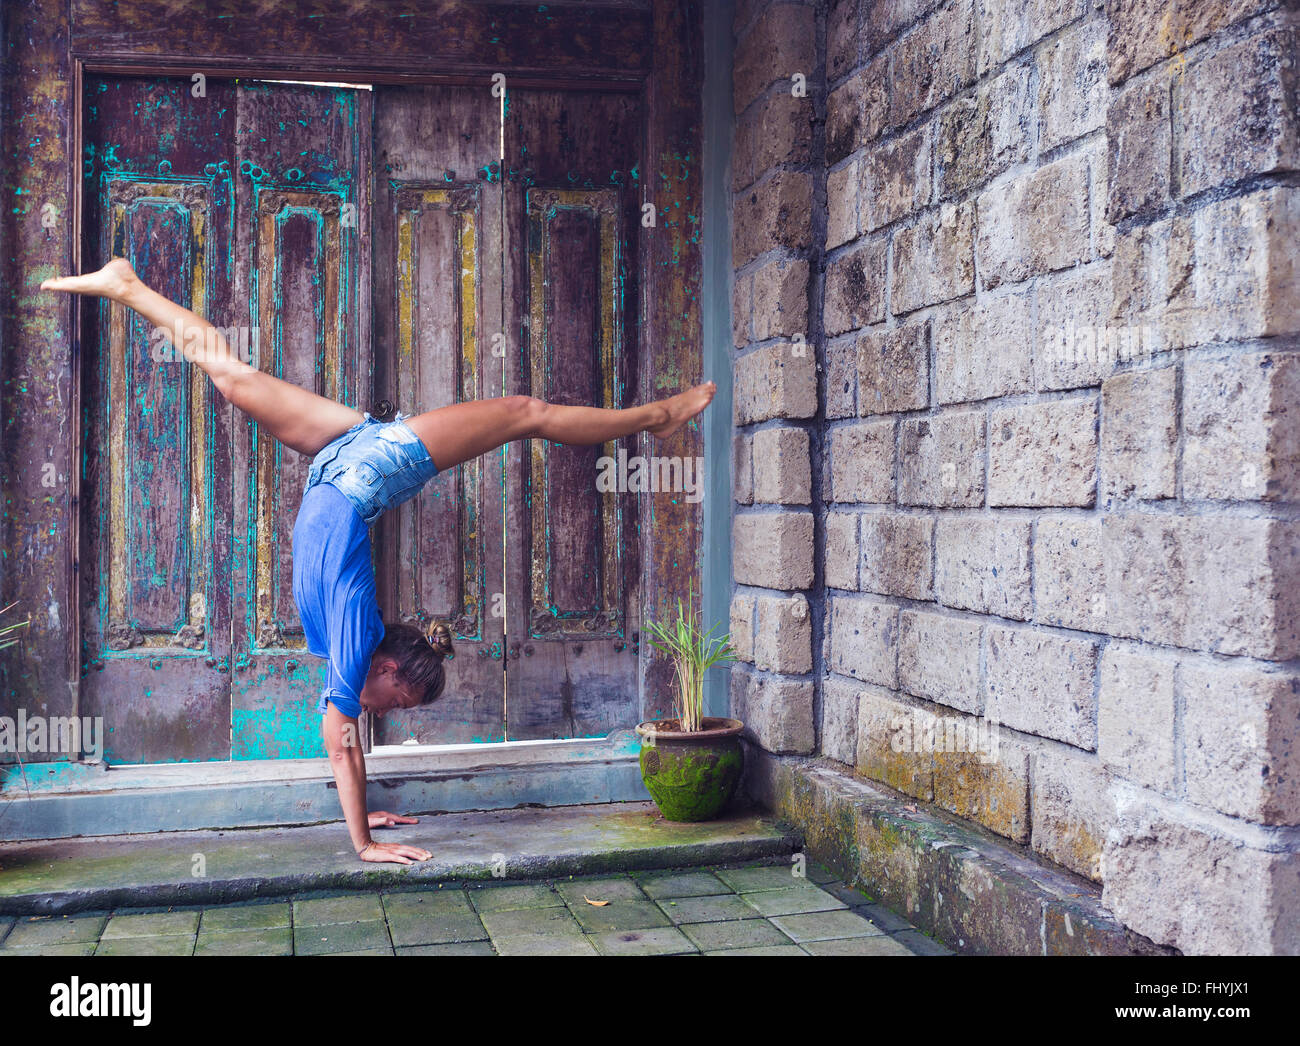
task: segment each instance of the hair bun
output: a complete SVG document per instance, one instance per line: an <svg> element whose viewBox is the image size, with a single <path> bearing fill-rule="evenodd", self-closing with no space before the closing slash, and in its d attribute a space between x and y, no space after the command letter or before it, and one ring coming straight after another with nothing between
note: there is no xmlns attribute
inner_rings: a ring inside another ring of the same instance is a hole
<svg viewBox="0 0 1300 1046"><path fill-rule="evenodd" d="M452 639L449 627L444 623L435 621L430 624L426 630L425 635L426 640L432 648L444 658L451 656L453 652Z"/></svg>

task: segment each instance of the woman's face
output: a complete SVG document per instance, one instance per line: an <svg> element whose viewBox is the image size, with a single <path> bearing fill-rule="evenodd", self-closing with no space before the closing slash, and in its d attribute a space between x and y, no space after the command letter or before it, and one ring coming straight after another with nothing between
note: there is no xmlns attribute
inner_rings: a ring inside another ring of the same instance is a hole
<svg viewBox="0 0 1300 1046"><path fill-rule="evenodd" d="M390 658L376 656L372 662L367 678L360 695L360 702L367 711L376 714L382 714L395 708L410 708L419 703L407 685L400 680L397 671L397 662Z"/></svg>

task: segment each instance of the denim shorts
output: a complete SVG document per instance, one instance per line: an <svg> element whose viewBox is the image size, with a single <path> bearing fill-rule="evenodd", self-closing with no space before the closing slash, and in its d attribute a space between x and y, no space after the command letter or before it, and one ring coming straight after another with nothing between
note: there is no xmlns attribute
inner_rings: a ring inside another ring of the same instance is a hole
<svg viewBox="0 0 1300 1046"><path fill-rule="evenodd" d="M318 483L329 483L343 493L366 524L370 524L385 511L414 497L438 471L422 441L404 421L409 416L399 412L392 422L379 421L366 412L363 420L320 450L312 462L304 492Z"/></svg>

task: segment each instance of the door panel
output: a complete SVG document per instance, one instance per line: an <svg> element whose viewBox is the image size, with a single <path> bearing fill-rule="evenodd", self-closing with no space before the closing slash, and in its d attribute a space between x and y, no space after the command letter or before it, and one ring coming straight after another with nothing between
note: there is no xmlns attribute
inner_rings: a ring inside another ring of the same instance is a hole
<svg viewBox="0 0 1300 1046"><path fill-rule="evenodd" d="M376 153L374 262L375 399L409 414L502 394L502 357L492 349L501 328L500 261L499 101L482 88L456 87L376 88L374 146ZM503 455L498 451L439 474L415 498L382 517L376 526L381 604L399 620L423 627L436 618L452 629L455 656L444 663L448 678L442 698L433 705L391 712L374 723L375 744L504 741L503 688L504 607L499 597L503 567L501 524Z"/></svg>
<svg viewBox="0 0 1300 1046"><path fill-rule="evenodd" d="M104 717L106 758L114 764L229 758L229 641L230 607L228 562L213 551L229 542L229 516L213 509L229 488L230 412L200 370L171 355L171 341L160 339L138 315L95 298L83 305L85 359L82 561L92 581L83 587L83 654L82 715ZM233 87L214 82L203 106L192 105L188 81L90 78L85 85L85 269L94 270L114 256L125 256L149 285L199 313L227 311L230 300L228 231L232 215L231 184L224 153L233 132Z"/></svg>
<svg viewBox="0 0 1300 1046"><path fill-rule="evenodd" d="M621 407L637 402L637 285L635 267L642 118L638 94L510 90L505 127L506 324L517 340L517 351L507 355L506 391L528 393L555 403ZM638 722L637 664L627 630L636 630L639 601L638 494L597 488L602 465L636 453L636 436L594 447L564 446L541 440L520 441L507 448L507 641L506 718L511 740L600 736Z"/></svg>
<svg viewBox="0 0 1300 1046"><path fill-rule="evenodd" d="M359 406L370 368L368 324L360 322L358 303L368 295L366 243L368 212L364 195L369 163L370 96L360 89L257 83L240 85L237 102L236 153L236 300L249 303L240 321L259 333L253 361L260 369L348 405ZM233 611L232 758L323 756L316 700L325 680L326 660L308 654L292 593L292 531L311 459L284 447L241 415L234 434L235 569Z"/></svg>

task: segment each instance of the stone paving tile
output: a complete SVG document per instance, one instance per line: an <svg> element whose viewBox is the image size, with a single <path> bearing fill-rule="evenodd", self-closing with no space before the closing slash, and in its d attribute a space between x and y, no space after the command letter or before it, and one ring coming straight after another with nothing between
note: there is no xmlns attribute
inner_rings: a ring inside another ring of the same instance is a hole
<svg viewBox="0 0 1300 1046"><path fill-rule="evenodd" d="M192 955L195 947L195 937L191 935L180 935L173 934L162 936L102 938L94 953L97 956L161 956Z"/></svg>
<svg viewBox="0 0 1300 1046"><path fill-rule="evenodd" d="M696 946L676 927L668 926L647 929L627 931L613 931L591 934L589 939L602 955L659 955L693 953L697 951Z"/></svg>
<svg viewBox="0 0 1300 1046"><path fill-rule="evenodd" d="M387 948L391 945L387 925L382 920L373 921L317 925L294 928L294 949L296 955L324 954L381 948Z"/></svg>
<svg viewBox="0 0 1300 1046"><path fill-rule="evenodd" d="M703 952L704 955L752 955L775 956L802 956L807 957L808 953L802 950L798 945L784 945L761 946L741 948L716 950Z"/></svg>
<svg viewBox="0 0 1300 1046"><path fill-rule="evenodd" d="M516 935L492 939L499 955L507 956L534 955L544 956L579 955L598 955L599 953L586 935L579 933L544 933L536 934Z"/></svg>
<svg viewBox="0 0 1300 1046"><path fill-rule="evenodd" d="M383 920L384 912L380 897L375 894L347 894L325 897L293 900L293 923L295 927L353 923Z"/></svg>
<svg viewBox="0 0 1300 1046"><path fill-rule="evenodd" d="M703 951L709 951L737 947L788 945L792 943L790 939L767 920L759 918L690 924L683 924L680 928L689 939Z"/></svg>
<svg viewBox="0 0 1300 1046"><path fill-rule="evenodd" d="M41 956L89 956L93 955L96 945L94 941L88 942L48 945L24 948L0 949L0 957Z"/></svg>
<svg viewBox="0 0 1300 1046"><path fill-rule="evenodd" d="M606 931L637 930L669 926L672 922L652 900L614 900L603 906L592 906L579 899L578 905L572 906L570 910L585 932L594 933Z"/></svg>
<svg viewBox="0 0 1300 1046"><path fill-rule="evenodd" d="M397 955L421 956L425 955L442 956L491 956L496 954L490 942L486 940L440 944L400 947L395 949Z"/></svg>
<svg viewBox="0 0 1300 1046"><path fill-rule="evenodd" d="M117 912L111 917L101 936L101 940L177 935L194 936L198 929L200 917L200 909L141 914Z"/></svg>
<svg viewBox="0 0 1300 1046"><path fill-rule="evenodd" d="M287 902L273 903L258 903L207 909L203 911L199 929L201 933L290 927L292 906Z"/></svg>
<svg viewBox="0 0 1300 1046"><path fill-rule="evenodd" d="M741 894L742 898L763 916L774 916L843 909L847 909L847 905L831 894L814 886Z"/></svg>
<svg viewBox="0 0 1300 1046"><path fill-rule="evenodd" d="M894 955L905 956L914 954L905 946L888 935L881 935L816 941L804 941L802 947L809 953L815 955L859 955L882 956Z"/></svg>
<svg viewBox="0 0 1300 1046"><path fill-rule="evenodd" d="M390 949L368 949L340 952L334 952L322 953L328 956L391 956L395 953Z"/></svg>
<svg viewBox="0 0 1300 1046"><path fill-rule="evenodd" d="M895 933L894 939L905 945L916 954L923 955L952 955L956 952L941 943L913 929Z"/></svg>
<svg viewBox="0 0 1300 1046"><path fill-rule="evenodd" d="M897 931L915 929L906 919L880 904L858 906L855 910L889 933L894 933Z"/></svg>
<svg viewBox="0 0 1300 1046"><path fill-rule="evenodd" d="M418 913L411 914L402 912L390 914L388 920L393 944L399 947L455 943L483 940L488 939L488 934L479 916L471 912L431 913L427 915Z"/></svg>
<svg viewBox="0 0 1300 1046"><path fill-rule="evenodd" d="M486 886L480 888L470 887L466 893L478 913L560 906L564 904L563 899L546 883L529 883L516 885Z"/></svg>
<svg viewBox="0 0 1300 1046"><path fill-rule="evenodd" d="M883 935L884 931L866 919L850 910L840 910L772 917L772 923L798 943L851 937L856 936Z"/></svg>
<svg viewBox="0 0 1300 1046"><path fill-rule="evenodd" d="M479 915L490 937L496 942L499 937L567 932L580 933L582 929L566 906L555 908L512 909L501 911L484 911Z"/></svg>
<svg viewBox="0 0 1300 1046"><path fill-rule="evenodd" d="M572 909L587 905L585 898L595 901L646 901L646 894L640 889L639 885L627 876L583 878L555 882L555 890Z"/></svg>
<svg viewBox="0 0 1300 1046"><path fill-rule="evenodd" d="M2 945L5 949L40 947L55 945L96 943L107 921L107 917L101 914L88 916L42 917L32 919L18 918Z"/></svg>
<svg viewBox="0 0 1300 1046"><path fill-rule="evenodd" d="M729 888L738 893L745 893L796 887L807 884L807 880L793 874L794 865L781 864L777 865L749 866L740 868L718 868L715 873Z"/></svg>
<svg viewBox="0 0 1300 1046"><path fill-rule="evenodd" d="M831 893L850 907L858 907L874 903L874 898L862 891L841 883L826 883L820 884L821 888Z"/></svg>
<svg viewBox="0 0 1300 1046"><path fill-rule="evenodd" d="M385 893L382 898L384 909L390 917L397 914L406 915L473 915L475 910L464 890L452 887L439 889L427 889L419 891Z"/></svg>
<svg viewBox="0 0 1300 1046"><path fill-rule="evenodd" d="M197 956L211 955L240 956L262 955L283 956L293 955L293 933L287 925L244 930L225 930L199 933L194 953Z"/></svg>
<svg viewBox="0 0 1300 1046"><path fill-rule="evenodd" d="M728 892L727 886L711 872L703 870L698 871L672 872L632 873L645 894L653 899L674 898L696 896L718 895Z"/></svg>
<svg viewBox="0 0 1300 1046"><path fill-rule="evenodd" d="M809 859L806 866L806 873L808 880L818 885L838 882L837 876L819 862Z"/></svg>
<svg viewBox="0 0 1300 1046"><path fill-rule="evenodd" d="M658 900L659 906L674 924L692 923L753 918L756 914L752 906L735 894Z"/></svg>
<svg viewBox="0 0 1300 1046"><path fill-rule="evenodd" d="M0 917L0 955L311 955L810 955L873 955L954 954L944 945L920 933L907 920L841 882L816 861L808 861L807 876L795 876L786 864L759 864L740 867L643 870L542 882L426 886L380 892L360 891L170 911L147 909L51 918Z"/></svg>

